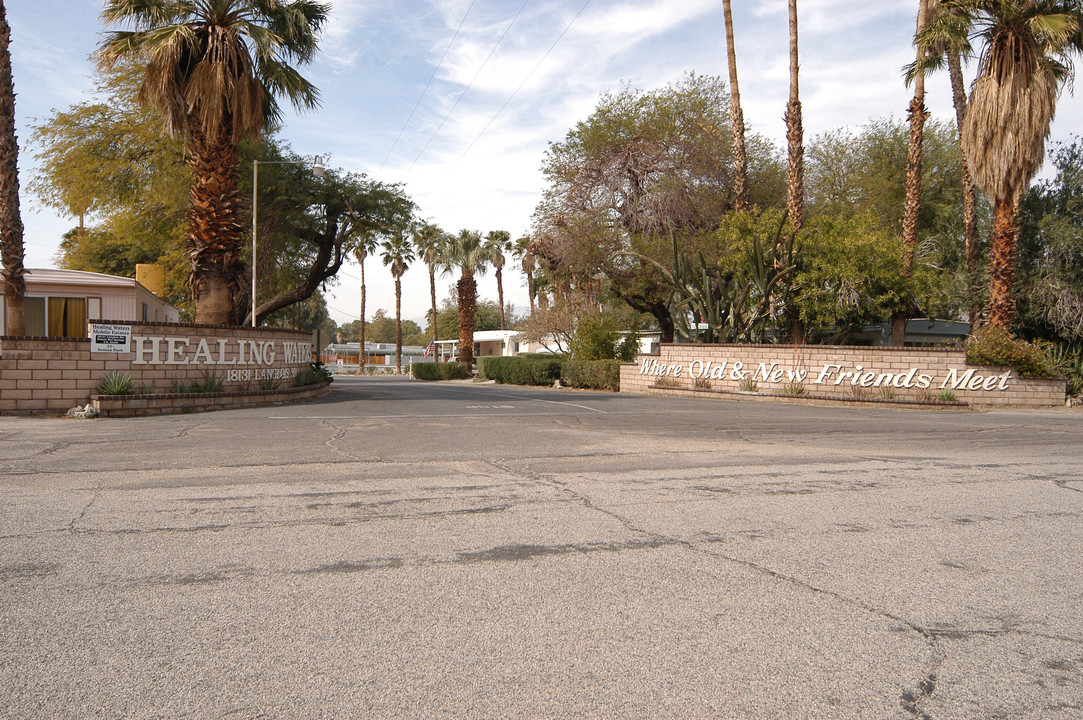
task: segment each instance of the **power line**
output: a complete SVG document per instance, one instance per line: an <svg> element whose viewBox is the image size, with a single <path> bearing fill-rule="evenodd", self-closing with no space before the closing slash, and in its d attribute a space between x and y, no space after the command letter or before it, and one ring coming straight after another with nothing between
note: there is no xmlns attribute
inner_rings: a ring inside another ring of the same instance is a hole
<svg viewBox="0 0 1083 720"><path fill-rule="evenodd" d="M380 165L377 174L382 170L387 161L420 104L440 69L469 14L476 0L471 0L471 3L455 31L437 66L434 70L411 112L407 119L404 123L391 147L388 151Z"/></svg>
<svg viewBox="0 0 1083 720"><path fill-rule="evenodd" d="M451 108L444 117L434 133L430 137L407 170L408 175L418 160L422 156L429 145L442 128L461 100L473 85L477 78L488 63L522 12L529 0L524 0L522 5L504 31L485 60L461 94L460 94Z"/></svg>
<svg viewBox="0 0 1083 720"><path fill-rule="evenodd" d="M494 115L463 152L449 168L456 166L491 126L535 73L591 2L591 0L585 0L579 11L572 19L534 67L527 75L508 99Z"/></svg>

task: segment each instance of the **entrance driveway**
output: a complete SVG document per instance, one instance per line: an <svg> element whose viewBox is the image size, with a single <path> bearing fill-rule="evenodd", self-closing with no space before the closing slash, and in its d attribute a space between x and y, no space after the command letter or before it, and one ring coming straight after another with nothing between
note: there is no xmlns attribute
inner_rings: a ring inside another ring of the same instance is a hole
<svg viewBox="0 0 1083 720"><path fill-rule="evenodd" d="M154 418L81 420L0 417L0 718L632 718L1063 719L1083 717L1083 414L1077 411L947 412L736 403L384 378L340 378L328 399L301 405Z"/></svg>

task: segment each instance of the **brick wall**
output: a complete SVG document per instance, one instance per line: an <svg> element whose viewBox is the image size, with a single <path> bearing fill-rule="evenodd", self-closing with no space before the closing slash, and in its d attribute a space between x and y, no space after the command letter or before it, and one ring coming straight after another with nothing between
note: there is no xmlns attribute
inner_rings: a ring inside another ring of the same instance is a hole
<svg viewBox="0 0 1083 720"><path fill-rule="evenodd" d="M272 384L279 388L289 387L293 374L308 364L310 357L307 352L297 353L312 339L309 333L289 330L114 321L119 325L131 325L132 351L125 353L92 353L90 339L18 337L0 336L0 414L20 414L62 412L76 405L85 405L103 375L111 371L128 373L137 385L157 393L167 393L183 384L202 381L210 373L223 380L224 391L249 393L269 389Z"/></svg>
<svg viewBox="0 0 1083 720"><path fill-rule="evenodd" d="M942 390L952 390L958 401L979 406L1061 406L1065 404L1066 380L1022 377L1014 369L966 365L965 352L959 349L819 346L663 344L657 355L641 355L636 363L621 365L621 391L644 394L708 389L726 394L742 391L742 381L755 381L757 394L779 394L799 383L804 397L840 400L885 400L926 401L935 399Z"/></svg>

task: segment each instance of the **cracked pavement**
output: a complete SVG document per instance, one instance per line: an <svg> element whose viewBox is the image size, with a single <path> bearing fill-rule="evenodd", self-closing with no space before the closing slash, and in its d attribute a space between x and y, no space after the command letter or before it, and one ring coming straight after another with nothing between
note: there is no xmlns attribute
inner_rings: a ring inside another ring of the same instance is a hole
<svg viewBox="0 0 1083 720"><path fill-rule="evenodd" d="M1083 413L1076 410L969 412L820 407L628 396L463 383L424 383L392 378L339 378L329 398L302 405L125 420L0 417L0 716L14 718L814 718L893 719L1083 718Z"/></svg>

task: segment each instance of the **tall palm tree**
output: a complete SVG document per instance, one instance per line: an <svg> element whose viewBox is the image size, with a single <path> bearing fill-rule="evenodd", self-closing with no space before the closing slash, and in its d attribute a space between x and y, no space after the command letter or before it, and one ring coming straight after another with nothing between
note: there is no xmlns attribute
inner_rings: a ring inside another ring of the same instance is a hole
<svg viewBox="0 0 1083 720"><path fill-rule="evenodd" d="M7 21L4 3L0 0L0 253L3 269L1 274L6 296L6 334L22 336L26 334L24 306L25 286L23 260L24 256L23 233L19 201L19 189L17 165L18 155L18 145L15 133L15 97L10 52L10 27Z"/></svg>
<svg viewBox="0 0 1083 720"><path fill-rule="evenodd" d="M506 330L504 300L502 282L502 270L506 261L506 254L512 251L511 233L501 230L489 232L486 236L484 246L489 256L488 260L494 266L498 290L498 300L500 307L500 330Z"/></svg>
<svg viewBox="0 0 1083 720"><path fill-rule="evenodd" d="M107 32L97 54L100 65L109 69L122 57L137 56L146 63L139 99L161 111L168 134L185 137L193 177L189 200L187 249L190 263L189 288L196 307L196 323L225 324L241 322L247 296L241 239L245 226L241 219L247 202L238 189L240 167L238 146L241 139L257 137L266 123L281 117L276 97L286 97L300 110L318 105L318 90L289 63L306 64L314 58L319 32L328 15L330 6L309 0L107 0L101 16L106 24L128 26L130 30Z"/></svg>
<svg viewBox="0 0 1083 720"><path fill-rule="evenodd" d="M908 107L909 133L903 219L903 242L905 250L904 272L908 275L912 272L917 239L921 194L921 182L924 126L929 114L925 106L925 76L924 61L927 50L925 46L916 40L922 33L926 25L929 12L929 0L919 0L915 41L917 56L913 71L907 73L908 84L913 81L914 95Z"/></svg>
<svg viewBox="0 0 1083 720"><path fill-rule="evenodd" d="M747 162L745 140L745 128L740 100L740 95L738 81L731 4L731 0L723 0L723 7L727 46L731 107L731 128L733 136L733 151L735 206L736 212L746 212L749 207L747 176Z"/></svg>
<svg viewBox="0 0 1083 720"><path fill-rule="evenodd" d="M929 0L919 0L916 25L915 42L917 56L914 64L906 68L907 84L913 83L915 92L908 108L909 132L905 181L905 194L902 223L904 256L902 275L906 279L912 275L915 258L921 202L921 189L924 127L929 114L925 105L925 75L927 48L917 40L926 26L929 14ZM889 344L896 346L904 345L908 320L913 314L913 304L907 300L893 315Z"/></svg>
<svg viewBox="0 0 1083 720"><path fill-rule="evenodd" d="M1081 13L1079 0L940 0L941 16L922 37L925 44L943 43L969 49L970 36L978 37L982 44L977 77L973 84L963 127L967 157L975 180L993 204L989 295L986 321L993 326L1009 329L1014 312L1012 289L1018 233L1018 204L1042 162L1060 87L1071 78L1071 55L1081 50Z"/></svg>
<svg viewBox="0 0 1083 720"><path fill-rule="evenodd" d="M440 261L447 238L446 233L436 225L428 222L415 226L412 237L414 245L420 257L427 264L430 284L432 339L434 343L438 340L437 320L437 302L435 278L436 266Z"/></svg>
<svg viewBox="0 0 1083 720"><path fill-rule="evenodd" d="M395 284L396 306L396 341L397 373L402 374L402 333L401 310L401 279L411 263L416 259L414 248L404 231L387 239L382 244L382 258L384 265L390 268Z"/></svg>
<svg viewBox="0 0 1083 720"><path fill-rule="evenodd" d="M787 206L789 222L796 229L801 229L803 222L804 198L803 169L803 134L802 111L799 96L798 27L797 0L788 0L790 67L790 93L784 117L787 128L788 160L788 178Z"/></svg>
<svg viewBox="0 0 1083 720"><path fill-rule="evenodd" d="M473 363L473 338L475 323L477 296L477 287L475 275L483 273L488 261L488 254L483 245L480 232L463 229L458 235L449 238L442 263L445 275L457 269L461 271L461 276L457 283L458 316L459 324L459 360L471 371Z"/></svg>
<svg viewBox="0 0 1083 720"><path fill-rule="evenodd" d="M527 280L530 311L532 316L534 312L535 306L536 290L534 280L534 273L536 265L535 257L530 247L532 241L530 236L526 235L519 238L515 243L513 250L514 254L520 259L520 264Z"/></svg>
<svg viewBox="0 0 1083 720"><path fill-rule="evenodd" d="M359 339L359 374L364 374L366 362L365 340L366 334L366 290L364 262L368 255L373 254L376 248L376 236L370 232L361 232L357 244L352 251L359 264L360 272L360 316Z"/></svg>
<svg viewBox="0 0 1083 720"><path fill-rule="evenodd" d="M979 276L979 263L980 249L978 239L978 221L975 185L967 156L964 132L965 117L967 109L967 99L963 76L961 54L959 50L948 48L944 51L949 69L961 156L961 174L963 189L964 247L968 282L969 316L972 330L978 326L981 320Z"/></svg>

